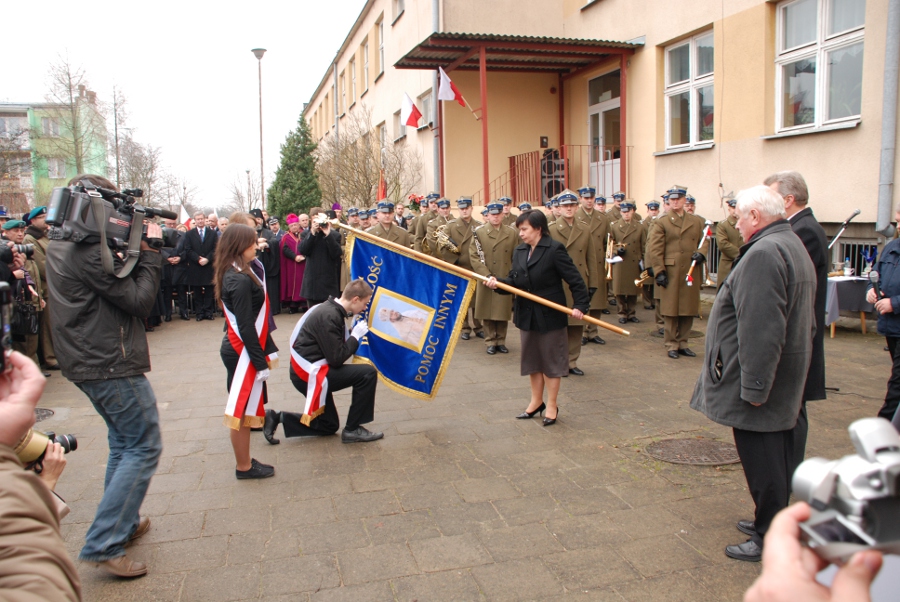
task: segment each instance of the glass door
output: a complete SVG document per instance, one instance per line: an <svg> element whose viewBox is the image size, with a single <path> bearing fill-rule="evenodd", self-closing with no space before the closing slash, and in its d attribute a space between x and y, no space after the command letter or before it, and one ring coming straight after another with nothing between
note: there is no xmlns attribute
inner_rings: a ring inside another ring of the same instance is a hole
<svg viewBox="0 0 900 602"><path fill-rule="evenodd" d="M588 86L589 97L588 106L590 185L597 189L598 195L609 197L621 188L619 167L621 151L620 140L620 71L616 70L591 80Z"/></svg>

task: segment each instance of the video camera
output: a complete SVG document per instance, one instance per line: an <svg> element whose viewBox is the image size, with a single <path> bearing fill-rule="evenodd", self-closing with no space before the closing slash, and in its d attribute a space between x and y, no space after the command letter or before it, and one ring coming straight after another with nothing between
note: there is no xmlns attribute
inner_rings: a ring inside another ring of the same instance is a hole
<svg viewBox="0 0 900 602"><path fill-rule="evenodd" d="M100 187L86 181L79 181L75 186L54 188L48 207L46 221L51 227L48 237L52 240L63 240L78 243L100 243L115 251L126 251L129 261L122 273L116 275L122 278L130 272L137 260L141 239L157 250L163 246L163 239L147 239L146 227L143 223L144 218L162 217L176 220L178 216L174 212L140 205L134 201L144 195L141 189L127 189L121 192ZM135 218L141 221L142 229L136 232L131 228ZM112 275L112 257L108 261L104 260L104 267ZM110 256L109 251L100 251Z"/></svg>
<svg viewBox="0 0 900 602"><path fill-rule="evenodd" d="M889 421L882 418L865 418L854 422L847 428L858 455L849 455L839 460L829 461L823 458L814 458L804 461L795 471L792 481L795 496L811 505L813 511L810 519L800 525L802 538L809 547L827 561L845 561L855 552L870 549L896 554L900 553L900 436Z"/></svg>

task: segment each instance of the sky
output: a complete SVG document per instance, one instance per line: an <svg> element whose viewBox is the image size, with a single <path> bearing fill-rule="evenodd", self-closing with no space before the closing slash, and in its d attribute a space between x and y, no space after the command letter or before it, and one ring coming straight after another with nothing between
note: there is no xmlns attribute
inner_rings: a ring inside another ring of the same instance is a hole
<svg viewBox="0 0 900 602"><path fill-rule="evenodd" d="M280 145L297 123L304 102L308 102L365 4L365 0L279 1L260 0L244 3L157 0L153 2L131 3L92 0L76 3L44 0L37 5L13 1L3 8L3 20L8 25L0 39L0 56L5 57L0 77L0 102L28 103L45 101L49 65L65 55L73 66L81 66L100 101L111 101L114 86L127 98L128 123L135 141L160 147L165 169L196 187L195 206L220 207L230 202L229 185L239 178L245 188L247 168L258 178L260 161L258 61L250 50L261 47L268 50L262 60L263 151L266 187L271 183L280 160Z"/></svg>

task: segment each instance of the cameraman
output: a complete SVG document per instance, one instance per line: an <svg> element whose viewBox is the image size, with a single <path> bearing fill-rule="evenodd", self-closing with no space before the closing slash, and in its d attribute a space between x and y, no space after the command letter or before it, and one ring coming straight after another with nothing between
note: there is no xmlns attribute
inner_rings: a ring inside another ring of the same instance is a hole
<svg viewBox="0 0 900 602"><path fill-rule="evenodd" d="M0 600L31 600L72 601L81 600L79 577L61 538L55 498L34 472L24 470L13 449L34 423L34 408L41 396L45 383L36 365L19 353L13 352L6 359L12 366L12 371L0 376L0 493L0 567Z"/></svg>
<svg viewBox="0 0 900 602"><path fill-rule="evenodd" d="M153 391L144 374L150 370L149 350L142 322L153 309L160 283L162 259L161 254L142 240L139 261L130 275L120 279L102 269L100 242L87 243L53 240L49 245L46 260L54 343L63 375L84 392L107 424L110 451L107 466L104 492L80 555L81 560L97 563L110 573L122 577L137 577L148 573L145 564L130 560L125 554L125 544L149 530L149 519L139 517L139 511L162 450L158 411ZM79 174L68 183L73 186L80 182L114 190L116 186L104 177ZM148 224L146 239L161 239L163 233L157 224ZM122 263L116 259L116 267L120 270Z"/></svg>

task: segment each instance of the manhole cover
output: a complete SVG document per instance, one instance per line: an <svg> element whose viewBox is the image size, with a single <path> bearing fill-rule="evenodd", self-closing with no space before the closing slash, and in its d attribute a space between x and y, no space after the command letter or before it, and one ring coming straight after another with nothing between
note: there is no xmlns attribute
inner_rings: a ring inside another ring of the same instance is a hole
<svg viewBox="0 0 900 602"><path fill-rule="evenodd" d="M49 409L41 408L37 408L34 410L35 414L35 421L40 422L53 416L55 411Z"/></svg>
<svg viewBox="0 0 900 602"><path fill-rule="evenodd" d="M690 439L669 439L653 442L645 448L647 454L657 459L670 463L709 466L739 463L740 459L733 444L714 440L694 438Z"/></svg>

